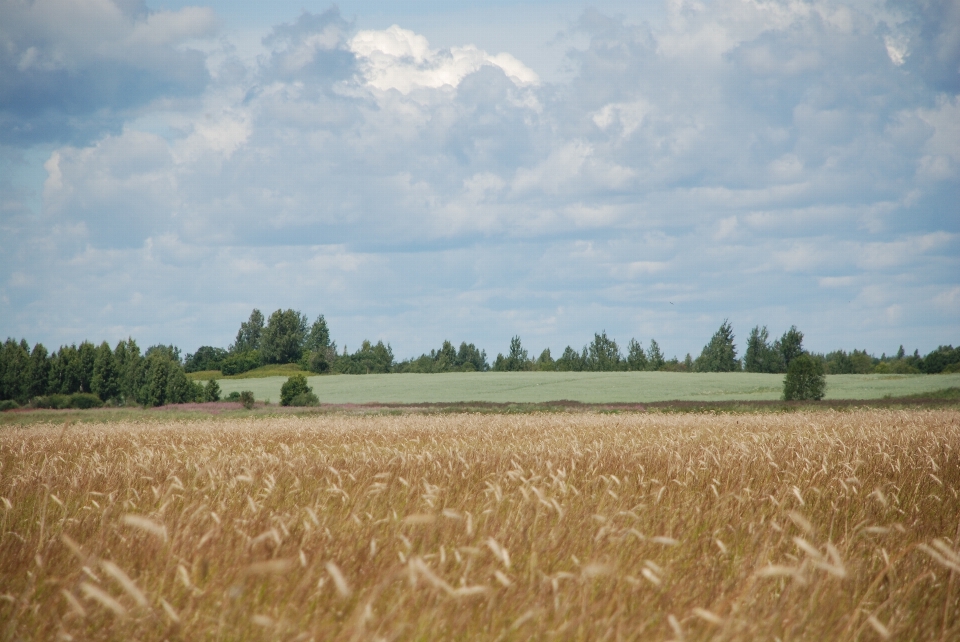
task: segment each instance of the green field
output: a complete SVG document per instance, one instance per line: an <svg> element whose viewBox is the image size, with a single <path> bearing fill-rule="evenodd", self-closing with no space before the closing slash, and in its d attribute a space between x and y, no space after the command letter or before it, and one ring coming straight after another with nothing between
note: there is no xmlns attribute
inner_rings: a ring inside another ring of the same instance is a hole
<svg viewBox="0 0 960 642"><path fill-rule="evenodd" d="M452 403L456 402L535 403L564 400L592 403L622 403L682 400L694 401L777 400L781 396L783 375L742 373L698 374L659 372L598 372L586 373L564 372L524 372L520 373L474 373L311 376L307 379L322 403L348 404L355 403ZM960 386L960 374L943 375L833 375L827 377L827 399L876 399L888 396L900 397ZM254 379L220 379L219 384L224 396L234 391L251 390L258 400L280 401L280 389L286 378L277 376Z"/></svg>

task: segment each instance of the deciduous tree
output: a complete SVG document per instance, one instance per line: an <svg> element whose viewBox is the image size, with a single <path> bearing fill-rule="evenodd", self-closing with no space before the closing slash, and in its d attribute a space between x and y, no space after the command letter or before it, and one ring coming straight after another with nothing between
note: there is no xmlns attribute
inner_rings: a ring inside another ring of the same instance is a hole
<svg viewBox="0 0 960 642"><path fill-rule="evenodd" d="M826 380L822 362L806 354L802 354L792 359L784 380L783 395L783 400L819 400L824 397L826 386Z"/></svg>

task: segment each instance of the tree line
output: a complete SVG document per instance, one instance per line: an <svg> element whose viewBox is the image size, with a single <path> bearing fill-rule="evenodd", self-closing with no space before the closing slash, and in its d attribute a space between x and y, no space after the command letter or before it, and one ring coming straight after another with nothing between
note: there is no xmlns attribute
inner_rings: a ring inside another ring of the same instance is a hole
<svg viewBox="0 0 960 642"><path fill-rule="evenodd" d="M568 345L556 359L548 348L533 358L517 336L513 337L506 354L498 353L491 364L485 352L472 343L443 341L440 347L413 359L396 361L390 344L363 341L357 351L338 350L323 314L311 323L301 311L278 309L267 318L256 308L240 326L234 342L227 348L204 346L183 358L175 345L155 345L143 352L131 337L111 348L108 343L62 346L52 354L39 342L31 348L25 340L7 339L0 350L0 401L51 407L86 406L104 404L153 406L220 399L215 377L234 375L270 364L297 364L302 371L326 374L422 373L508 371L639 371L787 373L793 360L805 355L825 374L920 373L960 372L960 347L942 346L926 355L906 354L902 346L895 355L875 357L862 350L838 350L824 354L810 354L803 348L803 333L793 326L775 340L765 326L751 329L743 358L738 357L732 325L726 319L697 356L667 359L653 338L646 348L632 337L624 350L603 330L579 350ZM201 384L186 375L201 372L209 373L207 384Z"/></svg>
<svg viewBox="0 0 960 642"><path fill-rule="evenodd" d="M173 346L158 345L150 347L142 354L135 340L128 338L112 348L104 341L98 347L86 340L79 345L62 346L52 354L39 342L31 348L25 340L7 339L0 350L0 402L29 403L34 406L58 408L69 407L87 408L105 404L153 406L219 400L220 390L215 380L202 384L187 378L183 367L179 349Z"/></svg>
<svg viewBox="0 0 960 642"><path fill-rule="evenodd" d="M637 371L786 373L792 360L803 353L821 364L826 374L919 373L933 374L946 371L960 371L960 349L943 345L922 358L917 351L912 355L905 355L902 345L896 356L875 357L862 350L839 350L824 354L808 353L803 346L804 334L794 326L773 340L766 326L756 326L750 332L743 358L738 358L733 329L728 320L724 321L695 359L688 353L684 359L666 358L656 340L652 338L646 348L634 337L627 343L625 352L605 331L595 333L592 341L578 350L568 345L556 359L547 347L536 357L531 356L518 335L513 337L506 355L499 353L491 364L485 351L463 341L457 348L446 339L440 347L418 357L396 362L390 344L363 342L356 352L338 351L322 314L310 325L302 313L290 309L276 311L267 319L255 308L247 321L242 323L234 343L227 349L204 346L185 359L186 372L218 370L225 375L238 374L264 365L298 363L303 370L321 374L423 373L506 371Z"/></svg>

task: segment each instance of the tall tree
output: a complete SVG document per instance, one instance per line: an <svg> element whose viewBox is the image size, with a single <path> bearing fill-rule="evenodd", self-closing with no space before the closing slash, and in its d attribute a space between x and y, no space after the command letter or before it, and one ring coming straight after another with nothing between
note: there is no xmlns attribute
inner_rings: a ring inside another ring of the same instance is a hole
<svg viewBox="0 0 960 642"><path fill-rule="evenodd" d="M309 351L324 351L331 346L331 340L328 326L323 315L321 313L313 324L306 338L304 348Z"/></svg>
<svg viewBox="0 0 960 642"><path fill-rule="evenodd" d="M457 355L456 361L462 371L476 371L481 372L489 370L489 366L485 350L480 350L472 343L461 342Z"/></svg>
<svg viewBox="0 0 960 642"><path fill-rule="evenodd" d="M515 336L511 339L509 355L505 357L501 354L498 355L495 363L493 369L497 371L520 371L529 369L530 366L529 361L528 351L523 347L519 336Z"/></svg>
<svg viewBox="0 0 960 642"><path fill-rule="evenodd" d="M708 344L704 347L700 356L697 360L697 369L701 372L728 372L740 370L740 365L736 357L736 351L733 332L728 320L724 320L720 327L713 336Z"/></svg>
<svg viewBox="0 0 960 642"><path fill-rule="evenodd" d="M803 335L794 325L789 330L785 332L778 342L779 351L783 364L784 370L789 370L790 363L804 352L802 345Z"/></svg>
<svg viewBox="0 0 960 642"><path fill-rule="evenodd" d="M647 353L647 369L653 371L658 371L664 366L665 362L664 356L657 342L652 338Z"/></svg>
<svg viewBox="0 0 960 642"><path fill-rule="evenodd" d="M587 352L585 347L582 353L579 353L570 346L567 346L559 359L556 360L555 366L557 371L573 371L578 372L583 370L587 357Z"/></svg>
<svg viewBox="0 0 960 642"><path fill-rule="evenodd" d="M258 350L261 348L261 344L262 334L264 330L264 317L260 310L255 308L252 312L247 322L242 322L234 343L230 348L230 352L235 353L240 353Z"/></svg>
<svg viewBox="0 0 960 642"><path fill-rule="evenodd" d="M80 381L80 392L90 393L92 384L96 354L96 347L89 341L83 341L78 348L78 369Z"/></svg>
<svg viewBox="0 0 960 642"><path fill-rule="evenodd" d="M28 392L27 396L30 398L46 395L49 383L49 377L51 364L47 350L41 343L37 343L34 347L30 355L30 361L28 369Z"/></svg>
<svg viewBox="0 0 960 642"><path fill-rule="evenodd" d="M556 365L549 348L545 348L541 353L541 354L536 361L536 369L540 371L553 371L556 369Z"/></svg>
<svg viewBox="0 0 960 642"><path fill-rule="evenodd" d="M28 371L30 354L28 345L24 339L19 342L9 337L0 350L0 400L14 400L21 404L27 400L28 390L26 376Z"/></svg>
<svg viewBox="0 0 960 642"><path fill-rule="evenodd" d="M78 349L75 344L70 346L61 346L58 352L57 368L55 374L60 382L60 389L55 391L61 394L72 394L82 390L82 365L80 361Z"/></svg>
<svg viewBox="0 0 960 642"><path fill-rule="evenodd" d="M114 357L118 371L119 393L124 403L129 404L136 403L144 374L142 366L143 357L141 355L140 349L135 340L129 337L126 341L119 341L114 350Z"/></svg>
<svg viewBox="0 0 960 642"><path fill-rule="evenodd" d="M105 340L96 350L91 385L91 391L103 401L119 398L120 394L120 378L113 352Z"/></svg>
<svg viewBox="0 0 960 642"><path fill-rule="evenodd" d="M260 350L264 363L294 363L300 360L308 334L307 317L301 313L291 309L283 310L277 309L270 317L261 337Z"/></svg>
<svg viewBox="0 0 960 642"><path fill-rule="evenodd" d="M769 335L766 325L762 328L755 326L751 331L747 343L747 347L744 357L744 371L759 373L774 373L783 372L785 368L782 359L779 343L770 344Z"/></svg>
<svg viewBox="0 0 960 642"><path fill-rule="evenodd" d="M587 369L594 371L615 371L621 369L622 356L616 341L608 337L604 329L603 333L595 334L593 342L588 346Z"/></svg>
<svg viewBox="0 0 960 642"><path fill-rule="evenodd" d="M642 371L647 369L648 363L647 357L640 343L632 337L628 345L627 362L627 369L634 371Z"/></svg>

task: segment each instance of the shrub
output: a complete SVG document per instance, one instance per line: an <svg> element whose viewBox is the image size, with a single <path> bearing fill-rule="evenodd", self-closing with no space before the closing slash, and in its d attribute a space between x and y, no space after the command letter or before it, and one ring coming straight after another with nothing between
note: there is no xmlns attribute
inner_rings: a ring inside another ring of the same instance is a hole
<svg viewBox="0 0 960 642"><path fill-rule="evenodd" d="M305 376L301 374L296 374L288 378L289 379L282 385L281 392L281 405L285 406L294 405L298 405L292 403L294 399L305 394L312 394L312 388L309 387Z"/></svg>
<svg viewBox="0 0 960 642"><path fill-rule="evenodd" d="M821 361L812 358L806 353L792 359L784 380L783 399L788 401L793 400L821 400L825 394L826 382L823 365Z"/></svg>
<svg viewBox="0 0 960 642"><path fill-rule="evenodd" d="M239 393L239 400L245 409L253 409L255 401L253 392L246 390Z"/></svg>
<svg viewBox="0 0 960 642"><path fill-rule="evenodd" d="M98 396L91 393L75 393L70 396L67 406L74 409L88 409L101 407L103 403Z"/></svg>
<svg viewBox="0 0 960 642"><path fill-rule="evenodd" d="M297 395L290 400L289 406L315 406L319 405L319 398L312 392L305 392Z"/></svg>
<svg viewBox="0 0 960 642"><path fill-rule="evenodd" d="M213 402L220 400L221 391L216 379L209 379L203 389L203 397L204 401Z"/></svg>
<svg viewBox="0 0 960 642"><path fill-rule="evenodd" d="M16 401L9 399L0 401L0 412L16 409L20 407Z"/></svg>
<svg viewBox="0 0 960 642"><path fill-rule="evenodd" d="M35 408L50 409L60 409L68 407L69 400L69 396L61 394L53 394L49 395L36 397L32 400L30 405Z"/></svg>
<svg viewBox="0 0 960 642"><path fill-rule="evenodd" d="M231 402L240 402L241 398L240 397L240 392L234 391L227 395L227 397L223 400Z"/></svg>

